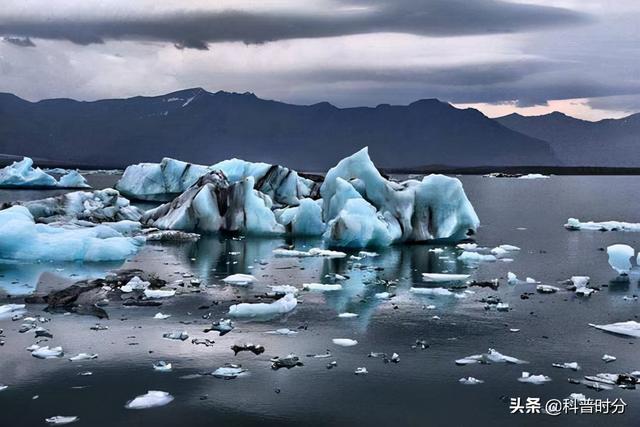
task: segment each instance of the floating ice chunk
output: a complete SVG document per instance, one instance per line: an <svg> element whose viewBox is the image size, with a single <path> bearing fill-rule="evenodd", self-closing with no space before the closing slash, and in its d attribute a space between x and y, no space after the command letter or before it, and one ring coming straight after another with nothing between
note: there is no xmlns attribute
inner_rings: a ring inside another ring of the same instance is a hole
<svg viewBox="0 0 640 427"><path fill-rule="evenodd" d="M184 341L190 337L186 331L178 331L176 332L171 332L165 333L163 334L163 338L167 339Z"/></svg>
<svg viewBox="0 0 640 427"><path fill-rule="evenodd" d="M224 336L226 334L230 332L234 329L234 323L229 319L220 319L212 324L211 328L203 330L206 332L215 331L219 332L220 336Z"/></svg>
<svg viewBox="0 0 640 427"><path fill-rule="evenodd" d="M361 257L377 257L380 255L376 252L366 251L359 251L358 255Z"/></svg>
<svg viewBox="0 0 640 427"><path fill-rule="evenodd" d="M164 314L160 312L159 312L155 314L153 318L155 319L162 320L166 319L172 316L168 314Z"/></svg>
<svg viewBox="0 0 640 427"><path fill-rule="evenodd" d="M239 285L248 285L257 281L257 280L254 276L246 274L234 274L229 276L228 276L222 280L224 282L228 284Z"/></svg>
<svg viewBox="0 0 640 427"><path fill-rule="evenodd" d="M466 280L471 276L468 274L457 274L435 273L422 273L423 281L428 282L457 282Z"/></svg>
<svg viewBox="0 0 640 427"><path fill-rule="evenodd" d="M528 276L525 280L526 283L532 284L539 283L536 279L529 277Z"/></svg>
<svg viewBox="0 0 640 427"><path fill-rule="evenodd" d="M114 229L104 225L75 229L70 229L44 224L36 224L34 218L27 208L19 205L0 211L0 259L32 261L103 261L122 260L135 253L144 242L144 238L137 238L125 237Z"/></svg>
<svg viewBox="0 0 640 427"><path fill-rule="evenodd" d="M484 383L484 381L482 380L477 379L473 377L468 377L459 379L460 384L469 385L475 385Z"/></svg>
<svg viewBox="0 0 640 427"><path fill-rule="evenodd" d="M273 254L276 256L281 257L308 257L310 256L309 252L289 249L278 248L273 250Z"/></svg>
<svg viewBox="0 0 640 427"><path fill-rule="evenodd" d="M455 363L459 365L464 365L480 363L482 364L499 363L522 364L529 363L523 360L518 359L514 357L505 355L493 349L489 349L487 353L480 354L468 356L461 359L456 360Z"/></svg>
<svg viewBox="0 0 640 427"><path fill-rule="evenodd" d="M164 361L159 361L154 363L153 362L153 367L154 371L161 372L168 372L172 371L172 364Z"/></svg>
<svg viewBox="0 0 640 427"><path fill-rule="evenodd" d="M510 307L508 303L503 303L501 302L496 305L496 310L499 311L509 311Z"/></svg>
<svg viewBox="0 0 640 427"><path fill-rule="evenodd" d="M479 248L477 243L459 243L461 244L457 244L456 247L461 249L464 251L475 251L482 248Z"/></svg>
<svg viewBox="0 0 640 427"><path fill-rule="evenodd" d="M144 281L137 276L134 276L128 283L120 288L121 291L127 293L133 292L135 290L145 290L150 286L150 282Z"/></svg>
<svg viewBox="0 0 640 427"><path fill-rule="evenodd" d="M38 168L33 168L33 159L24 156L23 160L14 162L10 165L0 170L0 187L56 187L58 183L55 178Z"/></svg>
<svg viewBox="0 0 640 427"><path fill-rule="evenodd" d="M237 365L230 365L217 368L211 375L217 378L226 379L234 379L241 376L246 375L247 371L248 370L244 369Z"/></svg>
<svg viewBox="0 0 640 427"><path fill-rule="evenodd" d="M171 297L175 296L176 292L176 290L170 289L172 290L152 289L145 289L144 292L144 296L149 299L164 298Z"/></svg>
<svg viewBox="0 0 640 427"><path fill-rule="evenodd" d="M518 251L522 250L520 249L522 248L513 245L507 244L503 244L496 247L509 252Z"/></svg>
<svg viewBox="0 0 640 427"><path fill-rule="evenodd" d="M564 227L570 230L580 230L603 231L617 231L640 232L640 223L632 223L616 221L592 222L594 221L582 222L575 218L569 218Z"/></svg>
<svg viewBox="0 0 640 427"><path fill-rule="evenodd" d="M587 400L586 396L584 394L580 393L572 393L569 395L569 399L577 402L581 402Z"/></svg>
<svg viewBox="0 0 640 427"><path fill-rule="evenodd" d="M624 322L620 322L609 324L597 325L599 324L589 324L589 326L605 331L617 334L622 335L633 337L640 338L640 323L633 321L628 321Z"/></svg>
<svg viewBox="0 0 640 427"><path fill-rule="evenodd" d="M274 255L284 257L315 257L338 258L344 258L347 254L343 252L323 249L319 248L313 248L308 251L291 250L279 248L273 251Z"/></svg>
<svg viewBox="0 0 640 427"><path fill-rule="evenodd" d="M605 353L602 357L602 360L606 363L612 362L618 359L614 356L606 354Z"/></svg>
<svg viewBox="0 0 640 427"><path fill-rule="evenodd" d="M580 296L590 296L593 292L597 291L595 289L586 287L580 287L575 290L575 293Z"/></svg>
<svg viewBox="0 0 640 427"><path fill-rule="evenodd" d="M547 382L551 381L551 378L547 376L541 374L535 375L531 375L529 372L523 371L521 375L518 379L519 382L535 384L537 385L546 383Z"/></svg>
<svg viewBox="0 0 640 427"><path fill-rule="evenodd" d="M582 288L587 286L590 280L590 276L573 276L569 279L575 287L576 285L576 288Z"/></svg>
<svg viewBox="0 0 640 427"><path fill-rule="evenodd" d="M291 353L284 357L275 357L271 359L272 365L271 364L272 369L277 370L281 368L285 368L290 369L299 366L305 365L300 361L299 357L292 353Z"/></svg>
<svg viewBox="0 0 640 427"><path fill-rule="evenodd" d="M608 261L610 266L620 274L627 274L631 268L631 264L630 259L634 257L635 253L634 249L630 246L622 244L616 244L607 247L607 252L609 259Z"/></svg>
<svg viewBox="0 0 640 427"><path fill-rule="evenodd" d="M68 188L90 188L90 186L87 182L85 178L76 170L71 170L60 178L58 184L59 187Z"/></svg>
<svg viewBox="0 0 640 427"><path fill-rule="evenodd" d="M562 363L553 363L552 366L558 368L566 369L570 369L576 371L580 370L581 369L580 365L576 362L564 362Z"/></svg>
<svg viewBox="0 0 640 427"><path fill-rule="evenodd" d="M554 293L560 290L560 288L554 286L541 284L537 286L536 285L536 290L541 293Z"/></svg>
<svg viewBox="0 0 640 427"><path fill-rule="evenodd" d="M8 386L0 384L0 391L3 391L7 389L8 387Z"/></svg>
<svg viewBox="0 0 640 427"><path fill-rule="evenodd" d="M374 294L374 298L379 299L389 299L391 296L392 295L388 292L382 292Z"/></svg>
<svg viewBox="0 0 640 427"><path fill-rule="evenodd" d="M366 367L357 367L354 372L356 376L357 375L364 375L368 374L368 371Z"/></svg>
<svg viewBox="0 0 640 427"><path fill-rule="evenodd" d="M319 291L323 292L330 291L338 291L343 289L342 285L338 284L332 284L310 283L305 283L307 284L303 284L303 289L309 291Z"/></svg>
<svg viewBox="0 0 640 427"><path fill-rule="evenodd" d="M173 401L174 397L168 393L163 391L148 391L146 394L138 396L126 404L124 408L131 409L144 409L162 406L166 405Z"/></svg>
<svg viewBox="0 0 640 427"><path fill-rule="evenodd" d="M340 318L345 318L347 319L359 317L357 313L343 312L345 313L341 313L337 316Z"/></svg>
<svg viewBox="0 0 640 427"><path fill-rule="evenodd" d="M358 344L358 341L356 340L345 338L336 338L332 339L333 344L343 347L349 347L354 346Z"/></svg>
<svg viewBox="0 0 640 427"><path fill-rule="evenodd" d="M229 315L236 317L248 317L248 318L273 316L290 312L297 306L297 300L293 294L286 294L285 296L271 303L243 303L230 306L229 311Z"/></svg>
<svg viewBox="0 0 640 427"><path fill-rule="evenodd" d="M62 347L59 346L50 348L49 346L37 347L38 347L31 352L32 356L41 359L48 359L61 358L64 354Z"/></svg>
<svg viewBox="0 0 640 427"><path fill-rule="evenodd" d="M287 328L281 328L273 331L269 331L265 332L265 333L273 335L277 335L290 336L296 335L299 333L296 331L294 331Z"/></svg>
<svg viewBox="0 0 640 427"><path fill-rule="evenodd" d="M458 257L459 260L465 263L471 264L475 264L483 262L493 262L497 260L496 256L489 254L482 254L477 252L463 251Z"/></svg>
<svg viewBox="0 0 640 427"><path fill-rule="evenodd" d="M523 179L527 180L538 179L546 179L551 178L547 175L546 175L535 173L530 173L532 174L527 174L517 177L517 179Z"/></svg>
<svg viewBox="0 0 640 427"><path fill-rule="evenodd" d="M75 356L69 358L70 361L79 361L92 360L98 358L98 354L79 353Z"/></svg>
<svg viewBox="0 0 640 427"><path fill-rule="evenodd" d="M0 320L5 320L11 318L15 316L21 316L26 313L25 304L6 304L4 305L0 305Z"/></svg>
<svg viewBox="0 0 640 427"><path fill-rule="evenodd" d="M294 286L290 285L270 285L271 290L276 293L281 293L288 294L286 293L294 294L294 295L298 293L298 289Z"/></svg>
<svg viewBox="0 0 640 427"><path fill-rule="evenodd" d="M411 293L424 295L441 296L455 296L456 294L445 288L440 287L434 288L417 288L413 287L409 289Z"/></svg>
<svg viewBox="0 0 640 427"><path fill-rule="evenodd" d="M79 417L75 416L54 416L45 419L45 422L52 425L63 425L73 423L79 420Z"/></svg>
<svg viewBox="0 0 640 427"><path fill-rule="evenodd" d="M514 285L518 284L518 280L516 274L512 273L513 272L508 272L507 275L507 280L508 284L513 285Z"/></svg>

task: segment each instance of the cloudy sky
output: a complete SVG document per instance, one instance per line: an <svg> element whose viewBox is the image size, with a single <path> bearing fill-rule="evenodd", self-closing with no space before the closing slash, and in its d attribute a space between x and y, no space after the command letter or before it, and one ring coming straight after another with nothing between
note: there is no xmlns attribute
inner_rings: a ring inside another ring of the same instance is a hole
<svg viewBox="0 0 640 427"><path fill-rule="evenodd" d="M629 0L161 0L1 0L0 15L0 91L13 93L30 100L64 96L82 100L160 94L189 87L255 93L260 97L305 104L328 101L340 106L376 105L382 103L405 104L421 98L437 98L462 106L475 106L491 117L516 111L526 114L540 114L556 110L589 120L621 116L640 111L640 0Z"/></svg>

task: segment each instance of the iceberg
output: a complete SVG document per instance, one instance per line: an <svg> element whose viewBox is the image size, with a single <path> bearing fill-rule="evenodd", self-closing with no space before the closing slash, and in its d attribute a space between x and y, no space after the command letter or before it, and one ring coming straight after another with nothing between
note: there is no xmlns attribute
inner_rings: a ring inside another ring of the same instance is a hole
<svg viewBox="0 0 640 427"><path fill-rule="evenodd" d="M10 165L0 170L0 187L37 187L86 188L90 187L82 175L77 171L70 171L61 177L59 181L39 168L33 166L33 159L24 156L23 160L14 162Z"/></svg>
<svg viewBox="0 0 640 427"><path fill-rule="evenodd" d="M489 349L487 353L480 354L468 356L457 360L454 362L458 365L481 364L500 363L520 364L524 364L529 363L523 360L518 359L514 357L505 355L493 349Z"/></svg>
<svg viewBox="0 0 640 427"><path fill-rule="evenodd" d="M34 261L85 261L90 262L122 260L136 253L144 242L144 238L138 237L126 237L111 227L103 225L73 229L44 224L36 224L34 217L26 207L19 205L0 211L0 259L7 260Z"/></svg>
<svg viewBox="0 0 640 427"><path fill-rule="evenodd" d="M242 303L230 306L229 309L229 315L234 317L255 318L269 317L287 313L295 309L298 300L291 294L286 294L285 296L271 303Z"/></svg>
<svg viewBox="0 0 640 427"><path fill-rule="evenodd" d="M400 183L387 180L377 171L366 148L344 159L328 172L322 184L300 177L296 172L285 168L247 162L235 159L207 167L187 164L183 162L165 160L160 164L147 164L130 166L117 187L123 194L145 198L145 195L172 194L177 197L170 202L146 212L141 220L143 224L165 230L180 230L190 232L234 232L246 234L268 235L281 234L320 236L330 247L359 248L405 242L417 242L440 239L451 240L463 240L474 234L479 224L478 217L466 196L459 180L441 175L430 175L420 180L408 180ZM281 256L304 256L303 251L285 254L283 250ZM164 176L171 172L171 177Z"/></svg>
<svg viewBox="0 0 640 427"><path fill-rule="evenodd" d="M621 275L625 275L628 274L631 268L631 264L630 260L635 254L635 250L630 246L623 244L616 244L607 247L608 261L610 266L615 270Z"/></svg>
<svg viewBox="0 0 640 427"><path fill-rule="evenodd" d="M564 227L570 230L579 230L602 231L617 231L640 232L640 223L632 223L617 221L611 221L595 222L591 221L587 222L582 222L578 219L570 217Z"/></svg>
<svg viewBox="0 0 640 427"><path fill-rule="evenodd" d="M79 420L79 417L75 416L63 416L57 415L59 416L53 416L45 419L45 423L52 425L64 425L73 423Z"/></svg>
<svg viewBox="0 0 640 427"><path fill-rule="evenodd" d="M224 282L228 284L241 285L248 285L257 281L257 280L254 276L246 274L234 274L229 276L228 276L222 280Z"/></svg>
<svg viewBox="0 0 640 427"><path fill-rule="evenodd" d="M358 341L356 340L345 338L336 338L332 339L333 344L343 347L349 347L354 346L358 344Z"/></svg>
<svg viewBox="0 0 640 427"><path fill-rule="evenodd" d="M530 374L529 372L523 371L521 375L518 379L519 382L535 384L537 385L546 383L547 382L551 381L551 378L547 376L541 374L535 375Z"/></svg>
<svg viewBox="0 0 640 427"><path fill-rule="evenodd" d="M313 196L317 191L317 184L312 180L300 177L298 173L285 167L263 163L253 163L238 159L226 160L210 166L198 165L169 158L165 158L159 163L141 163L127 167L116 186L125 196L143 200L169 201L192 186L201 177L213 171L220 171L230 183L240 182L250 177L257 183L257 190L267 195L277 203L283 205L297 205L299 200L305 197Z"/></svg>
<svg viewBox="0 0 640 427"><path fill-rule="evenodd" d="M640 338L640 323L633 321L628 321L624 322L620 322L609 324L589 324L589 326L608 332L620 335L628 336L633 337Z"/></svg>
<svg viewBox="0 0 640 427"><path fill-rule="evenodd" d="M124 408L131 409L144 409L166 405L175 399L169 393L162 391L148 391L146 394L138 396L126 404Z"/></svg>

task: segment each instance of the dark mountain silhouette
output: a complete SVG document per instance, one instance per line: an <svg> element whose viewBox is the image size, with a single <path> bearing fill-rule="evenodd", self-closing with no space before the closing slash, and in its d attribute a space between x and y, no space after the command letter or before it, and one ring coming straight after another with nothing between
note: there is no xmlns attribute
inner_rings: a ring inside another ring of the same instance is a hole
<svg viewBox="0 0 640 427"><path fill-rule="evenodd" d="M232 157L282 164L309 171L325 170L342 158L368 145L372 156L378 166L390 168L435 164L462 166L497 165L554 165L558 163L547 142L517 133L488 118L475 109L459 109L435 99L420 100L407 106L380 105L376 107L338 108L328 103L303 106L261 99L250 93L241 94L222 92L212 93L196 88L154 97L140 97L83 102L67 99L53 99L32 103L9 94L0 94L0 152L103 166L122 166L141 161L158 161L165 156L206 164Z"/></svg>
<svg viewBox="0 0 640 427"><path fill-rule="evenodd" d="M542 139L549 142L556 155L565 165L574 166L640 166L640 112L621 119L607 119L593 122L577 119L558 112L537 116L523 116L516 113L494 119L508 128L532 137Z"/></svg>

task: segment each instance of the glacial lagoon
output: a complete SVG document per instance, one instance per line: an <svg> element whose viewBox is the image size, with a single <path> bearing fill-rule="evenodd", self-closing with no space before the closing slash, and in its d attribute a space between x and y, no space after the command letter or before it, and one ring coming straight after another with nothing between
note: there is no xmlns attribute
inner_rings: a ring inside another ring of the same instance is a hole
<svg viewBox="0 0 640 427"><path fill-rule="evenodd" d="M177 294L156 307L105 306L109 319L85 315L43 312L44 305L27 304L28 315L52 319L42 324L54 337L34 339L33 332L18 333L22 321L0 320L3 337L0 374L2 419L13 425L38 425L55 415L78 416L77 425L105 426L154 425L329 425L367 424L424 425L432 424L561 425L636 425L640 410L639 391L617 388L600 391L567 381L601 373L629 373L640 369L636 339L606 333L587 326L638 319L638 273L631 271L629 283L614 282L616 275L607 262L606 246L622 242L640 250L640 234L628 232L568 231L563 226L568 219L637 221L639 182L636 176L558 176L536 180L459 176L481 221L475 243L489 249L505 243L522 248L496 261L469 265L456 259L462 250L453 245L406 244L374 249L378 256L361 257L358 250L348 251L346 258L276 257L273 251L284 246L304 250L322 245L315 239L203 236L198 242L148 243L134 256L121 263L2 263L0 286L8 295L43 293L68 286L79 279L101 277L115 269L141 269L176 285ZM581 415L510 414L510 398L566 399L573 392L595 399L623 399L627 405L624 414ZM298 306L291 312L269 319L233 319L235 329L222 336L216 331L204 332L216 319L227 318L230 305L242 302L271 302L265 295L282 284L298 287ZM466 273L476 282L499 280L499 288L473 286L451 290L452 295L425 295L409 291L412 287L447 286L423 282L422 273ZM150 390L166 391L175 399L164 406L146 410L125 409L126 403ZM525 364L504 363L456 365L457 359L491 350L529 362ZM69 190L0 190L0 202L39 199ZM600 289L587 298L566 290L563 281L577 275L591 277L590 285ZM25 348L40 340L42 345L63 346L65 357L43 360L32 357ZM233 380L217 378L208 374L230 362L247 371ZM304 365L273 370L271 358L296 354ZM252 274L258 280L246 287L223 283L222 279L236 273ZM112 187L118 176L88 174L87 179L94 188ZM523 371L549 376L552 380L539 386L517 381ZM301 290L305 283L341 284L343 289L323 292ZM231 346L248 343L265 346L262 354L243 351L234 356ZM552 295L536 292L537 283L526 283L526 277L561 289ZM190 337L184 341L164 339L162 334L185 331ZM79 353L99 354L97 359L72 362L67 359ZM555 368L552 363L579 362L580 371ZM173 364L171 372L159 372L152 367L158 360ZM486 302L497 297L510 308L500 312ZM334 344L336 338L355 340L358 344L346 347ZM485 382L466 386L458 381L471 376ZM516 284L507 284L508 271L522 279ZM191 339L210 339L214 344L194 344ZM615 355L616 361L605 363L602 355ZM354 371L365 366L367 375L354 375ZM292 334L269 333L286 327ZM158 312L171 316L165 319L153 319ZM400 357L398 363L388 360L394 352ZM356 313L357 317L339 317L339 313ZM3 298L3 305L21 298ZM94 331L96 323L109 328ZM375 297L389 291L390 298Z"/></svg>

